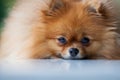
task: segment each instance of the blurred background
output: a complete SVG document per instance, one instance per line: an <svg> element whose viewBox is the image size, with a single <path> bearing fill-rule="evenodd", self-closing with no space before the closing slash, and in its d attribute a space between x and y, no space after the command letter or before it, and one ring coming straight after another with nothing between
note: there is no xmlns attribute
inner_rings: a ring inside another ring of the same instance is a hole
<svg viewBox="0 0 120 80"><path fill-rule="evenodd" d="M12 7L15 2L15 0L0 0L0 30L1 32L1 28L4 26L4 22L3 22L5 18L5 16L6 18L8 14Z"/></svg>
<svg viewBox="0 0 120 80"><path fill-rule="evenodd" d="M1 32L1 29L4 26L4 20L6 18L12 8L12 6L14 5L15 1L17 1L17 0L0 0L0 32ZM117 10L116 11L119 11L120 14L120 0L113 0L116 3L115 5L118 7L116 8ZM120 19L120 17L118 17ZM118 15L120 16L119 14ZM117 5L116 4L117 4ZM118 9L117 8L118 8ZM120 20L119 21L120 21Z"/></svg>

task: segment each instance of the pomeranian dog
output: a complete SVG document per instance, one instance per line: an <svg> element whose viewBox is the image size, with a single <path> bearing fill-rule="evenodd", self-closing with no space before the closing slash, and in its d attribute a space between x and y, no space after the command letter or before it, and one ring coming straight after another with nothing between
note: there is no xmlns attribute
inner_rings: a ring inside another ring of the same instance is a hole
<svg viewBox="0 0 120 80"><path fill-rule="evenodd" d="M112 8L111 1L109 0L19 0L13 8L7 20L6 19L6 24L1 36L1 56L2 58L11 59L40 59L53 58L74 59L120 59L120 37L118 33L117 32L117 21L113 12Z"/></svg>

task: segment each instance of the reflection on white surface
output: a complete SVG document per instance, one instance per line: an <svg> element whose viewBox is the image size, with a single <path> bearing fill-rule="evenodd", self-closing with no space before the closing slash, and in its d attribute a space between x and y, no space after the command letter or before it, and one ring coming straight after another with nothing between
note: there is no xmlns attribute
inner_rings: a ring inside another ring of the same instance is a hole
<svg viewBox="0 0 120 80"><path fill-rule="evenodd" d="M2 61L0 63L0 80L120 80L120 61L116 61L98 60L28 60L24 61L18 61L14 62Z"/></svg>

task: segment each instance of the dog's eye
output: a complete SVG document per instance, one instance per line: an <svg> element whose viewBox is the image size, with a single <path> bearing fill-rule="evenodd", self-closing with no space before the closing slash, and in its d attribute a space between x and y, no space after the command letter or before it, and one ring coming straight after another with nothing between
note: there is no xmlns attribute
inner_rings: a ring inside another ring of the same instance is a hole
<svg viewBox="0 0 120 80"><path fill-rule="evenodd" d="M84 45L88 45L90 43L90 39L87 37L85 37L81 39L81 43Z"/></svg>
<svg viewBox="0 0 120 80"><path fill-rule="evenodd" d="M63 44L66 44L67 42L67 41L64 37L60 37L59 39L58 37L58 41Z"/></svg>

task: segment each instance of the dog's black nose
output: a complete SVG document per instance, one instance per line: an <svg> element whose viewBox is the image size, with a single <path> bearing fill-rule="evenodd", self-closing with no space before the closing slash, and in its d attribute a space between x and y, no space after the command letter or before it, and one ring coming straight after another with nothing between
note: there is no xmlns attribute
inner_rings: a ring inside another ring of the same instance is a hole
<svg viewBox="0 0 120 80"><path fill-rule="evenodd" d="M76 48L71 48L69 51L69 52L71 56L72 57L76 57L79 52L80 51Z"/></svg>

